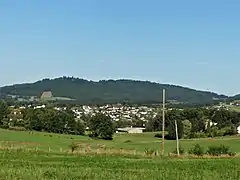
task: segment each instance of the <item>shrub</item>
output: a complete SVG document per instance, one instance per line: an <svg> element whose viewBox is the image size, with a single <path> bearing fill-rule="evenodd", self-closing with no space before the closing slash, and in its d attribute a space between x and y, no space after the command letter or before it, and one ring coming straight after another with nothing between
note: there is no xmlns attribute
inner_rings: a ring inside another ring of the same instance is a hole
<svg viewBox="0 0 240 180"><path fill-rule="evenodd" d="M224 131L223 136L230 136L238 134L237 133L237 129L233 126L228 126L230 127L226 127L222 129Z"/></svg>
<svg viewBox="0 0 240 180"><path fill-rule="evenodd" d="M13 127L9 127L9 130L20 131L26 131L26 128L24 127L19 127L15 126Z"/></svg>
<svg viewBox="0 0 240 180"><path fill-rule="evenodd" d="M195 132L197 133L192 133L190 134L190 138L206 138L207 136L208 135L203 132Z"/></svg>
<svg viewBox="0 0 240 180"><path fill-rule="evenodd" d="M184 154L184 149L181 147L179 147L179 154ZM172 152L173 154L177 154L177 148L175 148Z"/></svg>
<svg viewBox="0 0 240 180"><path fill-rule="evenodd" d="M231 152L229 147L227 146L221 145L219 146L209 146L207 152L207 154L214 156L224 155L228 155L233 156L236 154L232 152Z"/></svg>
<svg viewBox="0 0 240 180"><path fill-rule="evenodd" d="M128 140L124 141L124 143L128 143L133 142L131 140Z"/></svg>
<svg viewBox="0 0 240 180"><path fill-rule="evenodd" d="M196 144L190 149L189 149L188 153L191 154L199 156L203 156L204 154L204 148L199 145L200 144Z"/></svg>
<svg viewBox="0 0 240 180"><path fill-rule="evenodd" d="M78 147L79 146L75 143L72 143L70 146L72 152L74 152Z"/></svg>
<svg viewBox="0 0 240 180"><path fill-rule="evenodd" d="M220 129L220 131L217 127L213 127L209 129L208 137L217 137L225 135L224 134L224 130Z"/></svg>
<svg viewBox="0 0 240 180"><path fill-rule="evenodd" d="M150 156L155 155L156 157L157 153L157 150L153 149L147 149L144 151L146 155Z"/></svg>
<svg viewBox="0 0 240 180"><path fill-rule="evenodd" d="M4 124L0 124L0 128L5 129L9 129L9 125L6 123L2 123Z"/></svg>
<svg viewBox="0 0 240 180"><path fill-rule="evenodd" d="M158 133L153 136L157 138L162 138L162 134L160 133Z"/></svg>
<svg viewBox="0 0 240 180"><path fill-rule="evenodd" d="M183 137L186 139L190 137L192 126L191 122L189 120L185 120L181 123L183 123Z"/></svg>

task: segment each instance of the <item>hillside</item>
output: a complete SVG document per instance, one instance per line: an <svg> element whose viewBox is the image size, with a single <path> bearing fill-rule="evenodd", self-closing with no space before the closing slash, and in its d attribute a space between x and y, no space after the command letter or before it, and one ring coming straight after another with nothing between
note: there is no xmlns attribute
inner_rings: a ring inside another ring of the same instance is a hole
<svg viewBox="0 0 240 180"><path fill-rule="evenodd" d="M50 79L45 79L34 83L20 84L9 86L2 87L0 91L2 95L38 96L40 96L43 91L50 90L52 91L54 97L65 97L75 99L79 102L84 103L114 103L119 102L142 103L157 103L162 101L162 89L165 88L167 92L166 94L168 100L187 103L192 104L196 104L211 103L215 101L213 100L227 98L226 96L210 92L200 91L184 87L166 84L161 84L145 81L123 80L104 80L96 82L77 78L61 77L62 78Z"/></svg>
<svg viewBox="0 0 240 180"><path fill-rule="evenodd" d="M229 98L230 101L240 100L240 94L238 94Z"/></svg>

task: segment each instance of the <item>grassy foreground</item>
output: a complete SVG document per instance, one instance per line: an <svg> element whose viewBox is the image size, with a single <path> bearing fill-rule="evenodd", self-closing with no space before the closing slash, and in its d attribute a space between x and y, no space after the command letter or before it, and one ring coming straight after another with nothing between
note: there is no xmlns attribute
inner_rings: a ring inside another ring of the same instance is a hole
<svg viewBox="0 0 240 180"><path fill-rule="evenodd" d="M94 179L98 180L103 179L115 180L119 179L139 180L154 179L165 180L163 179L174 180L239 180L240 174L240 157L207 159L206 158L196 159L187 157L180 159L165 157L161 158L160 156L148 157L143 153L145 149L160 149L161 139L154 138L154 133L147 133L132 135L116 135L113 141L93 140L87 137L79 136L63 135L35 132L19 132L0 129L0 180L31 179L64 179L68 180L75 179ZM216 145L223 144L231 147L231 150L240 153L240 137L224 137L226 138L208 139L181 140L181 146L187 151L193 144L198 143L206 148L210 145ZM166 154L172 151L175 146L175 141L165 141ZM75 154L69 152L71 143L78 143L80 147ZM104 153L99 153L101 151Z"/></svg>
<svg viewBox="0 0 240 180"><path fill-rule="evenodd" d="M14 180L17 179L47 179L45 180L54 179L64 179L68 180L79 179L93 179L100 180L98 179L120 180L124 179L135 180L157 179L162 180L166 179L171 180L238 180L240 176L240 158L226 159L173 159L167 158L161 159L160 157L156 158L151 158L132 156L117 156L83 155L79 156L71 154L50 153L36 152L10 151L0 151L0 179Z"/></svg>

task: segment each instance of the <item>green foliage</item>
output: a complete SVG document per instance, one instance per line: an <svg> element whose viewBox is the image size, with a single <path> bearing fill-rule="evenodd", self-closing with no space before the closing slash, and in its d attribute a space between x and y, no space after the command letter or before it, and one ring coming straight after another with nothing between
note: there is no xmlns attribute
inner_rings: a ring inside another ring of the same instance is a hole
<svg viewBox="0 0 240 180"><path fill-rule="evenodd" d="M231 126L225 127L222 129L224 132L223 136L230 136L238 134L237 133L237 128L232 125Z"/></svg>
<svg viewBox="0 0 240 180"><path fill-rule="evenodd" d="M0 100L0 125L3 125L4 127L4 121L7 117L10 112L9 111L8 106L5 101Z"/></svg>
<svg viewBox="0 0 240 180"><path fill-rule="evenodd" d="M190 109L185 109L183 112L185 119L187 119L191 122L192 126L191 128L192 132L200 132L205 130L205 119L204 110L200 108L194 108Z"/></svg>
<svg viewBox="0 0 240 180"><path fill-rule="evenodd" d="M146 125L146 131L151 132L161 131L162 129L162 116L163 115L159 114L157 116L149 120Z"/></svg>
<svg viewBox="0 0 240 180"><path fill-rule="evenodd" d="M161 96L158 95L162 93L162 89L166 89L168 93L167 94L167 99L172 100L176 100L179 102L187 102L190 104L201 104L212 103L214 102L213 97L217 97L221 99L227 97L210 92L198 91L191 89L178 86L161 84L153 83L146 81L122 80L111 80L105 81L105 80L97 82L89 81L77 78L67 77L61 77L63 78L51 79L46 79L30 84L23 84L11 86L1 88L1 92L4 94L12 94L24 96L39 96L43 91L51 89L54 97L68 97L72 99L75 99L79 102L86 104L114 103L122 102L131 103L157 103L162 102Z"/></svg>
<svg viewBox="0 0 240 180"><path fill-rule="evenodd" d="M227 155L233 156L236 154L232 152L231 152L229 147L224 145L219 145L221 146L209 146L207 152L207 154L214 156Z"/></svg>
<svg viewBox="0 0 240 180"><path fill-rule="evenodd" d="M162 138L162 133L158 133L153 136L157 138Z"/></svg>
<svg viewBox="0 0 240 180"><path fill-rule="evenodd" d="M73 152L79 147L78 144L77 144L73 142L70 144L71 152Z"/></svg>
<svg viewBox="0 0 240 180"><path fill-rule="evenodd" d="M91 130L91 134L90 137L97 138L99 138L107 140L112 140L113 135L115 131L114 124L111 118L110 117L105 115L101 113L97 113L97 114L90 118L89 123L89 129Z"/></svg>
<svg viewBox="0 0 240 180"><path fill-rule="evenodd" d="M75 118L73 112L67 109L68 110L62 111L58 111L51 108L37 109L32 109L28 108L24 113L25 127L29 130L42 131L56 133L64 133L69 134L82 135L84 134L84 130L85 128L83 124L75 120Z"/></svg>
<svg viewBox="0 0 240 180"><path fill-rule="evenodd" d="M183 155L185 151L184 150L180 145L179 150L179 154L182 155ZM177 148L175 148L172 152L173 154L177 154Z"/></svg>
<svg viewBox="0 0 240 180"><path fill-rule="evenodd" d="M185 120L181 123L183 123L183 135L185 139L190 138L192 126L191 122L189 120Z"/></svg>
<svg viewBox="0 0 240 180"><path fill-rule="evenodd" d="M196 139L200 138L204 138L208 137L206 133L202 132L192 132L190 135L190 137L191 139L196 138Z"/></svg>
<svg viewBox="0 0 240 180"><path fill-rule="evenodd" d="M166 118L168 126L167 125L168 135L167 134L166 139L172 140L176 139L176 133L175 120L177 121L178 137L180 139L182 138L183 134L183 127L182 120L183 116L182 116L180 111L174 110L170 111L166 114Z"/></svg>
<svg viewBox="0 0 240 180"><path fill-rule="evenodd" d="M118 128L122 128L129 127L133 126L133 125L132 121L127 120L123 119L120 120L115 122L116 123L116 127Z"/></svg>
<svg viewBox="0 0 240 180"><path fill-rule="evenodd" d="M145 149L144 153L148 156L154 156L152 155L157 156L158 153L156 149Z"/></svg>
<svg viewBox="0 0 240 180"><path fill-rule="evenodd" d="M189 149L188 153L191 154L199 156L203 156L204 154L204 148L199 145L201 144L196 144L191 148Z"/></svg>
<svg viewBox="0 0 240 180"><path fill-rule="evenodd" d="M210 128L209 128L208 132L209 130L208 137L214 137L223 136L224 134L224 132L223 131L218 129L218 127L214 126Z"/></svg>

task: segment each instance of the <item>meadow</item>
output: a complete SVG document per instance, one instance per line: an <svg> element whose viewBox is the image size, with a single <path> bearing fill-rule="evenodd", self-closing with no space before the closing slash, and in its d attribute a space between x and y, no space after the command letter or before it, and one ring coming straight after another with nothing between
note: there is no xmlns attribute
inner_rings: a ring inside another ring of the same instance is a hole
<svg viewBox="0 0 240 180"><path fill-rule="evenodd" d="M0 151L0 179L42 179L70 179L68 180L77 179L108 179L110 180L115 179L144 180L148 179L189 180L238 180L240 173L239 164L240 166L240 158L226 159L169 159L138 157L137 156L91 155L56 154L54 153L35 152L9 151Z"/></svg>
<svg viewBox="0 0 240 180"><path fill-rule="evenodd" d="M149 157L143 154L146 149L160 149L161 139L155 138L153 133L115 135L114 141L93 140L85 136L78 136L33 132L19 132L0 129L0 179L80 179L132 179L130 180L149 179L190 180L238 180L240 176L240 157L234 157L197 158L189 157L176 158L167 156L175 147L175 141L165 141L165 150L166 156L153 156ZM181 145L186 151L194 144L198 143L206 148L210 145L216 145L223 144L231 147L233 151L240 153L240 137L226 137L224 138L204 139L180 140ZM80 144L80 149L73 153L71 151L70 146L72 142ZM81 152L81 148L85 150L85 153ZM97 153L101 151L106 153Z"/></svg>
<svg viewBox="0 0 240 180"><path fill-rule="evenodd" d="M42 151L61 152L65 152L70 150L70 145L73 143L79 144L80 148L85 149L85 148L94 150L100 149L104 149L108 150L117 151L123 150L131 152L143 152L147 149L161 150L161 138L156 138L153 136L157 133L128 134L115 134L113 141L100 140L96 140L92 139L87 136L80 136L57 134L36 132L14 131L0 129L0 148L10 147L14 148L18 148L37 149ZM218 145L222 144L231 147L231 150L235 152L240 153L240 139L239 135L234 137L205 138L201 139L180 140L180 146L186 151L190 148L197 143L206 148L210 145ZM176 141L165 141L165 151L166 155L171 152L176 146Z"/></svg>

